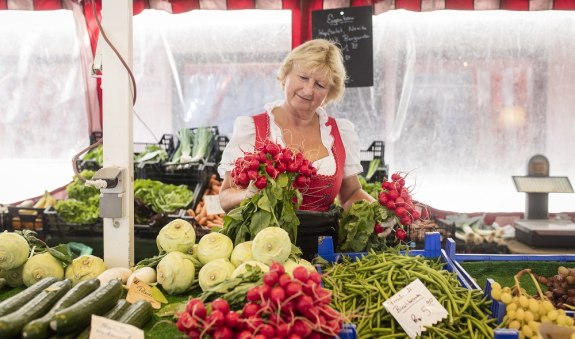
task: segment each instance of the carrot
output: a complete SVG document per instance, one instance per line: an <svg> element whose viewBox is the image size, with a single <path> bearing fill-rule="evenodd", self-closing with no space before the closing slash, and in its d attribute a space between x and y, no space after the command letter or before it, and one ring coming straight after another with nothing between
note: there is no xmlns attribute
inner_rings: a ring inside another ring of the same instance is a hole
<svg viewBox="0 0 575 339"><path fill-rule="evenodd" d="M194 210L190 208L191 209L187 209L186 212L187 215L193 217L195 217L196 214L195 214Z"/></svg>
<svg viewBox="0 0 575 339"><path fill-rule="evenodd" d="M200 217L198 220L198 222L200 225L205 226L207 223L207 218L205 217Z"/></svg>

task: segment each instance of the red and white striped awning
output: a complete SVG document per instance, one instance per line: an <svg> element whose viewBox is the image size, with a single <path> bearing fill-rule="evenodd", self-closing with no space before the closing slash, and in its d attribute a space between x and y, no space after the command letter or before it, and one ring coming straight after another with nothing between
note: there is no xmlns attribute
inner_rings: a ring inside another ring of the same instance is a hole
<svg viewBox="0 0 575 339"><path fill-rule="evenodd" d="M138 14L145 9L163 10L175 14L199 9L206 10L230 10L253 9L292 10L292 45L297 46L311 37L311 12L316 10L362 6L372 6L375 15L394 9L402 9L414 11L457 10L513 10L517 11L558 10L575 10L575 0L133 0L134 14ZM93 52L97 41L98 30L92 15L92 0L0 0L0 9L17 10L54 10L68 8L66 2L76 2L83 5L85 18L91 37ZM101 0L96 0L98 12L101 6Z"/></svg>

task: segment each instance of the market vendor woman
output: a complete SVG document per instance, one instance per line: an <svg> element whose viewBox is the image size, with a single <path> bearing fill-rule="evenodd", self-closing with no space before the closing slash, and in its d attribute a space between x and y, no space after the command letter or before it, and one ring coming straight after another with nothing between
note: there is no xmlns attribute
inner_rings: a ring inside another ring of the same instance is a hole
<svg viewBox="0 0 575 339"><path fill-rule="evenodd" d="M325 108L329 103L341 100L344 95L346 74L341 51L335 44L323 39L315 39L302 44L289 53L279 69L278 77L284 92L284 99L265 105L265 112L252 116L240 116L235 120L233 134L223 153L221 162L218 169L220 176L224 178L220 194L220 202L223 209L228 211L239 205L242 200L255 194L258 190L251 184L246 190L235 186L230 175L236 159L243 156L244 152L253 152L255 146L266 140L270 140L296 152L302 152L317 170L317 174L311 180L309 187L303 192L303 201L299 210L326 212L338 197L343 209L362 199L373 201L372 197L363 190L357 176L361 172L359 140L353 124L347 119L334 118L327 115Z"/></svg>

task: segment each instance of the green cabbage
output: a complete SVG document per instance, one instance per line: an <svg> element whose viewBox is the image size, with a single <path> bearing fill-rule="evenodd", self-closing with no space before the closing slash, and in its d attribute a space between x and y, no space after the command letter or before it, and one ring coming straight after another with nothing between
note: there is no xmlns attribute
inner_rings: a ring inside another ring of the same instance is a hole
<svg viewBox="0 0 575 339"><path fill-rule="evenodd" d="M287 232L283 229L279 227L268 227L263 229L254 237L252 245L252 252L254 259L270 266L274 261L282 264L287 260L291 253L291 241Z"/></svg>
<svg viewBox="0 0 575 339"><path fill-rule="evenodd" d="M0 233L0 270L9 270L23 265L28 258L30 247L27 240L22 236L13 232L3 231L5 232Z"/></svg>
<svg viewBox="0 0 575 339"><path fill-rule="evenodd" d="M106 267L103 259L93 255L82 255L75 259L74 259L70 265L66 267L65 274L65 278L71 280L74 285L82 281L87 280L94 278L97 278L100 274L106 270Z"/></svg>
<svg viewBox="0 0 575 339"><path fill-rule="evenodd" d="M27 261L24 265L22 275L24 285L28 287L47 277L55 277L63 280L65 271L62 263L48 252L43 253L34 255L30 258Z"/></svg>
<svg viewBox="0 0 575 339"><path fill-rule="evenodd" d="M228 259L222 258L211 261L202 267L199 272L198 277L198 281L202 291L207 291L211 287L220 283L227 279L231 278L232 274L236 268Z"/></svg>
<svg viewBox="0 0 575 339"><path fill-rule="evenodd" d="M195 270L194 263L191 256L178 251L174 251L166 254L158 264L156 268L157 274L157 281L167 293L171 295L180 294L189 290L192 286L194 280Z"/></svg>
<svg viewBox="0 0 575 339"><path fill-rule="evenodd" d="M177 251L185 253L191 252L196 240L196 235L194 227L188 222L182 219L175 219L163 227L156 238L157 246L160 252L168 252Z"/></svg>
<svg viewBox="0 0 575 339"><path fill-rule="evenodd" d="M198 244L197 253L197 257L200 262L204 265L213 260L222 258L229 259L231 254L233 250L233 243L231 239L223 234L215 232L211 232L203 236L200 240Z"/></svg>

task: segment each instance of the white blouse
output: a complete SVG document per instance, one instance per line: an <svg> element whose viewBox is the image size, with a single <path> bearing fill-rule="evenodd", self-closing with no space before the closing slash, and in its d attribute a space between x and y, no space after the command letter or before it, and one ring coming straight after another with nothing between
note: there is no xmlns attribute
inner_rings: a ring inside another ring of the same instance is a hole
<svg viewBox="0 0 575 339"><path fill-rule="evenodd" d="M219 175L223 178L225 173L232 170L236 159L242 156L244 152L253 152L255 140L255 125L252 116L238 116L234 122L233 133L222 155L222 158L218 170ZM360 163L360 152L359 139L354 127L353 123L346 119L336 118L337 125L345 148L346 155L346 159L344 167L344 177L355 175L361 173L363 169ZM329 155L313 162L314 167L318 170L318 174L327 175L334 175L336 167L335 160L332 150L334 140L331 134L331 126L325 125L328 121L328 116L323 108L319 108L316 113L319 115L321 139L323 144L329 152ZM269 117L270 123L270 139L284 147L286 144L282 137L282 133L281 129L275 122L272 110L283 103L282 101L277 101L264 106Z"/></svg>

